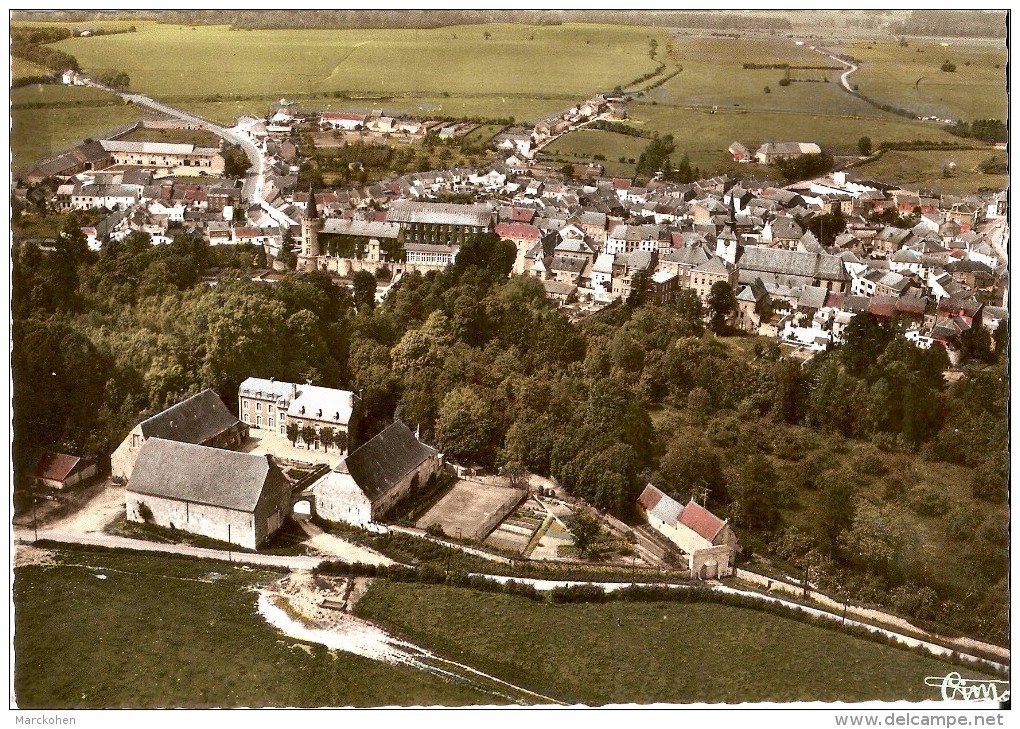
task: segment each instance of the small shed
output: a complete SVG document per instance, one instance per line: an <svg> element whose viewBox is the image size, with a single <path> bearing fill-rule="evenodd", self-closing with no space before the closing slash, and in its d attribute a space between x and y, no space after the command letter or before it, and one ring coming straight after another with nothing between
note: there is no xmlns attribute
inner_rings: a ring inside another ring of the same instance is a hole
<svg viewBox="0 0 1020 729"><path fill-rule="evenodd" d="M97 471L97 464L93 461L67 454L50 452L46 452L40 457L33 474L35 485L57 489L63 489L71 487L96 475Z"/></svg>

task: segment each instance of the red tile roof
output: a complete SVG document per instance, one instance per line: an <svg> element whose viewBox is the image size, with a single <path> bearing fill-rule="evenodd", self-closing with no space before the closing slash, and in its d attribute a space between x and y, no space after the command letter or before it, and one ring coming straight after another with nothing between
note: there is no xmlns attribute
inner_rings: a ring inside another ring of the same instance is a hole
<svg viewBox="0 0 1020 729"><path fill-rule="evenodd" d="M632 183L631 179L617 178L613 178L612 183L614 190L621 190L619 189L627 190L631 187Z"/></svg>
<svg viewBox="0 0 1020 729"><path fill-rule="evenodd" d="M653 485L648 484L642 493L639 497L638 502L643 508L649 511L655 507L663 497L663 493Z"/></svg>
<svg viewBox="0 0 1020 729"><path fill-rule="evenodd" d="M495 232L501 239L521 239L537 241L541 238L541 231L536 227L532 225L520 223L500 223L495 228Z"/></svg>
<svg viewBox="0 0 1020 729"><path fill-rule="evenodd" d="M511 220L515 222L527 223L531 223L535 214L535 210L530 208L518 208L516 207L511 210Z"/></svg>
<svg viewBox="0 0 1020 729"><path fill-rule="evenodd" d="M678 521L692 530L710 542L712 542L725 525L723 521L696 502L691 500L683 509Z"/></svg>
<svg viewBox="0 0 1020 729"><path fill-rule="evenodd" d="M81 459L75 456L64 454L47 452L41 456L35 470L35 474L36 478L58 481L64 481Z"/></svg>

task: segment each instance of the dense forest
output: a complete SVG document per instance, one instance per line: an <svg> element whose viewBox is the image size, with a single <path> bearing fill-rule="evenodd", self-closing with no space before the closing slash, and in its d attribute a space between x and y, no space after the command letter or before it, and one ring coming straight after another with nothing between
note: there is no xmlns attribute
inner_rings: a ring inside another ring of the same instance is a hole
<svg viewBox="0 0 1020 729"><path fill-rule="evenodd" d="M21 243L15 250L13 292L15 465L21 473L43 447L96 455L108 454L139 419L205 387L214 387L232 408L240 381L251 375L360 390L368 408L362 441L399 416L454 460L492 467L518 464L558 480L570 493L629 519L640 489L650 480L678 498L705 497L709 508L734 521L748 558L758 553L785 570L806 570L822 584L860 600L888 606L920 621L1001 640L1007 631L1007 381L1003 341L975 335L967 346L974 360L968 375L949 388L944 381L945 352L920 350L866 315L853 320L846 343L802 365L765 340L706 333L700 303L691 292L668 306L644 305L637 297L575 324L551 303L536 280L506 277L514 259L514 245L485 236L469 241L447 271L405 276L378 307L370 275L360 274L352 292L322 274L290 274L278 284L252 282L248 270L266 264L260 248L211 248L198 237L180 235L169 246L151 246L143 233L89 252L72 214L54 252ZM953 557L940 560L917 535L940 534ZM220 272L212 286L202 277L211 266Z"/></svg>

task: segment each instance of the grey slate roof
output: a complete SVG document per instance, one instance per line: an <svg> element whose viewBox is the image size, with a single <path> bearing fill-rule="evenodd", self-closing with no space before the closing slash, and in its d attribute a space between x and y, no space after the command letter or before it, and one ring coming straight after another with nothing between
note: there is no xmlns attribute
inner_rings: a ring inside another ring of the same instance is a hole
<svg viewBox="0 0 1020 729"><path fill-rule="evenodd" d="M326 234L335 234L361 237L394 239L398 238L400 232L399 225L394 223L362 220L346 220L338 218L329 218L324 221L322 232Z"/></svg>
<svg viewBox="0 0 1020 729"><path fill-rule="evenodd" d="M269 480L284 479L269 455L250 454L155 438L151 438L143 444L134 467L127 489L135 493L210 505L238 511L253 512Z"/></svg>
<svg viewBox="0 0 1020 729"><path fill-rule="evenodd" d="M233 416L213 390L207 389L147 419L140 424L143 438L158 438L187 443L200 444L238 424L237 418Z"/></svg>
<svg viewBox="0 0 1020 729"><path fill-rule="evenodd" d="M790 251L757 246L746 246L739 262L739 267L743 270L750 270L782 275L792 275L831 280L844 280L846 276L841 259L837 256L821 253L813 253L801 251Z"/></svg>
<svg viewBox="0 0 1020 729"><path fill-rule="evenodd" d="M437 203L414 202L405 200L397 200L391 204L386 216L387 222L463 225L482 227L489 227L492 216L492 209L482 205L468 205Z"/></svg>
<svg viewBox="0 0 1020 729"><path fill-rule="evenodd" d="M676 526L678 520L683 508L681 504L666 494L663 493L657 504L651 509L651 513L667 525Z"/></svg>
<svg viewBox="0 0 1020 729"><path fill-rule="evenodd" d="M395 422L373 438L348 455L338 470L345 468L369 499L374 502L428 458L436 454L436 450L419 442L408 427L400 422Z"/></svg>

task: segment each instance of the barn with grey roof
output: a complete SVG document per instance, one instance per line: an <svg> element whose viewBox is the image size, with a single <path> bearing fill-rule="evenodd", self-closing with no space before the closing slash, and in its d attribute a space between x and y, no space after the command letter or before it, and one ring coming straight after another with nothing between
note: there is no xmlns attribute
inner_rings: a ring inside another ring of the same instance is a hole
<svg viewBox="0 0 1020 729"><path fill-rule="evenodd" d="M216 393L209 388L144 420L135 426L111 456L111 472L116 478L131 479L134 465L144 442L151 438L157 438L218 448L235 449L248 439L248 426L240 421L229 411Z"/></svg>
<svg viewBox="0 0 1020 729"><path fill-rule="evenodd" d="M290 512L290 486L271 456L235 452L155 437L147 440L142 446L126 491L126 515L129 520L197 534L251 549L258 549L280 528Z"/></svg>
<svg viewBox="0 0 1020 729"><path fill-rule="evenodd" d="M419 441L416 435L404 424L398 421L352 452L330 472L312 486L316 514L329 521L353 523L362 526L379 520L403 497L429 482L442 466L442 456L436 450Z"/></svg>

